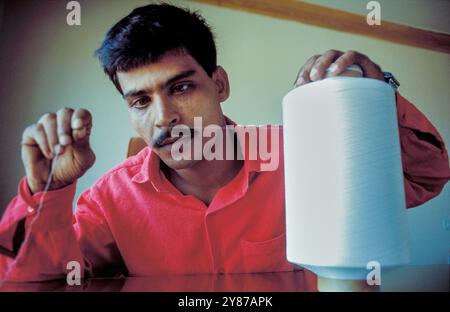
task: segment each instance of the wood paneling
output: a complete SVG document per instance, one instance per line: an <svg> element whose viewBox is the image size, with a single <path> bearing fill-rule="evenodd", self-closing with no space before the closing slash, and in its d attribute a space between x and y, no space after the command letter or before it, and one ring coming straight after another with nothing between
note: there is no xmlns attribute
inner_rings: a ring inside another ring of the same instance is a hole
<svg viewBox="0 0 450 312"><path fill-rule="evenodd" d="M339 10L313 4L292 0L192 0L196 2L203 3L260 14L278 18L296 21L307 24L330 29L371 37L397 43L446 53L450 53L450 35L416 28L382 20L380 25L369 26L366 21L366 16L359 15Z"/></svg>

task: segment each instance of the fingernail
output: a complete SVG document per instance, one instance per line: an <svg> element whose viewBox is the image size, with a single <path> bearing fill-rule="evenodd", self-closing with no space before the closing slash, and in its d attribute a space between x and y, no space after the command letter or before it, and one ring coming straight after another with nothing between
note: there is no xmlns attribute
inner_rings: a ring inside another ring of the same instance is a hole
<svg viewBox="0 0 450 312"><path fill-rule="evenodd" d="M65 146L70 144L71 142L71 138L67 134L63 134L65 135L60 136L59 140L61 145Z"/></svg>
<svg viewBox="0 0 450 312"><path fill-rule="evenodd" d="M310 76L312 80L314 80L318 78L318 72L316 68L315 67L313 68L312 69L310 73Z"/></svg>
<svg viewBox="0 0 450 312"><path fill-rule="evenodd" d="M305 83L304 79L301 77L300 78L299 77L294 85L296 87L301 85Z"/></svg>
<svg viewBox="0 0 450 312"><path fill-rule="evenodd" d="M77 129L81 128L83 125L83 123L81 119L75 119L73 123L72 128Z"/></svg>
<svg viewBox="0 0 450 312"><path fill-rule="evenodd" d="M333 74L334 73L335 73L338 67L335 63L334 63L330 65L328 69L329 72Z"/></svg>

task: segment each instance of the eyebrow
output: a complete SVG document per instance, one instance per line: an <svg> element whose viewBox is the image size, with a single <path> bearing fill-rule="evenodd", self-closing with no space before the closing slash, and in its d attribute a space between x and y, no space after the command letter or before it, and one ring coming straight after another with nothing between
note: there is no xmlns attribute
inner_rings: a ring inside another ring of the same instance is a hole
<svg viewBox="0 0 450 312"><path fill-rule="evenodd" d="M167 80L163 85L164 88L176 81L189 77L195 74L196 70L191 69L193 70L187 70L175 75ZM140 96L146 94L146 90L138 90L132 89L122 96L125 100L126 99L130 97Z"/></svg>

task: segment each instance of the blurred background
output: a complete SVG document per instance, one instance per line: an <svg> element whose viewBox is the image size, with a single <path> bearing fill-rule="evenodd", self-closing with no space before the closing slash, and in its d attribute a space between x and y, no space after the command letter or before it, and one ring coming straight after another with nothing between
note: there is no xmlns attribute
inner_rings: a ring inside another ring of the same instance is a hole
<svg viewBox="0 0 450 312"><path fill-rule="evenodd" d="M17 185L24 173L20 157L20 144L22 131L28 125L36 122L42 114L64 107L86 108L93 114L94 126L91 139L97 158L94 167L78 181L77 196L91 185L106 171L125 159L130 138L136 135L129 122L126 104L105 75L93 53L100 44L106 31L134 8L152 2L133 0L80 0L81 12L81 26L69 26L66 21L68 1L58 0L20 1L0 1L0 119L1 143L0 166L0 214L17 192ZM448 148L450 144L450 59L447 40L447 53L428 48L419 48L281 18L191 1L169 1L169 3L199 10L213 28L216 35L219 62L228 72L231 84L231 98L222 105L225 114L240 124L282 123L281 98L289 91L299 69L311 55L324 53L328 49L355 50L366 54L386 71L392 71L401 83L400 92L423 112L441 133ZM450 246L450 186L448 185L438 197L419 207L408 211L412 249L412 260L414 264L448 263ZM389 21L426 30L450 34L450 0L381 0L381 21ZM362 15L364 19L368 12L366 0L310 0L306 2ZM271 5L288 2L273 0Z"/></svg>

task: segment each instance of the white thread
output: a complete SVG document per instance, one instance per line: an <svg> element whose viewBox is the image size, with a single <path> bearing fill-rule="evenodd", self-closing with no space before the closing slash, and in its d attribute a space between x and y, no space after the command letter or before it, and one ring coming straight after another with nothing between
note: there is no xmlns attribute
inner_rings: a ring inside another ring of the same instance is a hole
<svg viewBox="0 0 450 312"><path fill-rule="evenodd" d="M394 92L389 85L381 81L367 78L335 77L303 85L293 90L283 98L286 204L287 251L288 260L306 267L319 275L334 278L366 280L366 264L371 260L379 261L383 269L408 262L408 231L397 118Z"/></svg>
<svg viewBox="0 0 450 312"><path fill-rule="evenodd" d="M45 197L49 190L54 174L59 154L61 150L61 148L58 144L55 148L55 155L52 160L51 165L50 172L43 191L39 201L38 206L36 209L36 212L30 223L26 232L25 237L22 243L22 245L28 240L34 224L39 217L40 213L42 209ZM14 260L9 266L7 272L6 272L2 282L0 284L0 288L2 288L4 283L7 282L12 270L16 264ZM20 259L20 254L23 249L21 245L18 253L14 259Z"/></svg>
<svg viewBox="0 0 450 312"><path fill-rule="evenodd" d="M43 193L40 199L36 214L36 218L40 212L42 208L45 196L49 190L51 183L53 179L54 174L56 167L58 156L58 154L60 153L56 152L56 155L53 157L51 165L51 168L48 179L47 178L46 184L44 188Z"/></svg>

